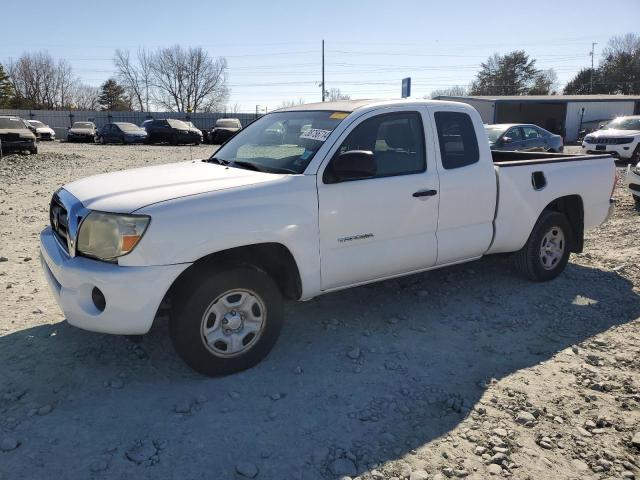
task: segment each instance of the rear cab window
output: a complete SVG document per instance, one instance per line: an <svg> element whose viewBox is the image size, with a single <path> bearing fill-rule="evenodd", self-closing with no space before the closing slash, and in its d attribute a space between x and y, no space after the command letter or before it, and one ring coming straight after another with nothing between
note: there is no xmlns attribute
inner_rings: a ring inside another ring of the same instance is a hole
<svg viewBox="0 0 640 480"><path fill-rule="evenodd" d="M478 162L480 153L476 134L472 119L467 113L448 111L439 111L434 113L442 164L443 168L448 169L452 169L464 167Z"/></svg>

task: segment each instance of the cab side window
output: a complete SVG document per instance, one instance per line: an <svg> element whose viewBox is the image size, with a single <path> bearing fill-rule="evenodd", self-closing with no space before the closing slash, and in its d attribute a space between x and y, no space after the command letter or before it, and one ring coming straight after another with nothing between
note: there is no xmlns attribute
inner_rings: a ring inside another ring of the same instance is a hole
<svg viewBox="0 0 640 480"><path fill-rule="evenodd" d="M459 112L435 112L434 116L437 130L442 164L445 169L454 169L470 165L479 161L479 151L478 142L472 121L468 114Z"/></svg>
<svg viewBox="0 0 640 480"><path fill-rule="evenodd" d="M376 116L365 120L353 129L344 141L334 156L331 163L338 161L339 155L348 151L359 150L369 151L373 153L377 173L373 178L411 174L426 171L424 133L421 117L418 112L399 112Z"/></svg>

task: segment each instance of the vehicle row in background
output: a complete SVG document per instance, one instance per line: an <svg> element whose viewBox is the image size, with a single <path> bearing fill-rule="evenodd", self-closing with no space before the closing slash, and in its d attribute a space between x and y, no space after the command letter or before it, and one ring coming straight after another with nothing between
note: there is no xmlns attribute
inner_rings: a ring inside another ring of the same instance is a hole
<svg viewBox="0 0 640 480"><path fill-rule="evenodd" d="M141 127L145 129L147 133L146 143L170 143L171 145L188 144L192 144L199 145L203 140L203 136L202 132L191 124L177 119L150 119L142 122Z"/></svg>
<svg viewBox="0 0 640 480"><path fill-rule="evenodd" d="M37 140L51 141L55 140L55 132L52 128L40 121L36 120L27 120L27 122L31 127L32 132L36 135Z"/></svg>
<svg viewBox="0 0 640 480"><path fill-rule="evenodd" d="M28 123L18 116L0 116L0 155L10 152L23 152L27 151L32 154L37 154L36 134L32 132Z"/></svg>
<svg viewBox="0 0 640 480"><path fill-rule="evenodd" d="M640 115L632 116L619 117L609 122L601 129L593 132L585 136L582 143L582 152L591 154L606 153L613 155L620 159L631 160L636 162L640 162Z"/></svg>
<svg viewBox="0 0 640 480"><path fill-rule="evenodd" d="M147 132L142 128L132 123L122 122L114 122L105 125L97 131L97 140L102 144L112 143L131 144L144 143L147 138Z"/></svg>
<svg viewBox="0 0 640 480"><path fill-rule="evenodd" d="M560 135L556 135L540 127L530 124L492 124L485 127L491 150L514 151L543 151L553 153L560 153L564 150L563 140Z"/></svg>
<svg viewBox="0 0 640 480"><path fill-rule="evenodd" d="M225 142L243 128L242 127L240 120L236 118L222 118L217 120L209 135L209 143L216 144L221 144Z"/></svg>
<svg viewBox="0 0 640 480"><path fill-rule="evenodd" d="M68 131L67 136L67 142L88 142L92 143L96 141L97 131L96 125L92 122L86 121L80 121L78 122L74 122L72 126Z"/></svg>

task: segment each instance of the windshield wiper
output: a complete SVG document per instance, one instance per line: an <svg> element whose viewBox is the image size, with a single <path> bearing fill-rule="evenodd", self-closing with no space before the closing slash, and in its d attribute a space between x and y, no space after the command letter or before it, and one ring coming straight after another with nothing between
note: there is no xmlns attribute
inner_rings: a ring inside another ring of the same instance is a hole
<svg viewBox="0 0 640 480"><path fill-rule="evenodd" d="M221 159L215 157L211 157L207 159L206 162L211 163L216 163L223 166L227 166L231 163L229 161Z"/></svg>
<svg viewBox="0 0 640 480"><path fill-rule="evenodd" d="M256 171L263 172L267 172L268 170L256 164L246 161L241 161L235 160L229 164L231 165L229 166L236 166L238 167Z"/></svg>

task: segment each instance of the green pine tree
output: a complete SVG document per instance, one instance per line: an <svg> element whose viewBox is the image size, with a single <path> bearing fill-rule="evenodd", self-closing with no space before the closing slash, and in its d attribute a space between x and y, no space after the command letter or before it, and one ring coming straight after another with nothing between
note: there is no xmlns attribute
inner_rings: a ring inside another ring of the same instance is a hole
<svg viewBox="0 0 640 480"><path fill-rule="evenodd" d="M5 72L1 63L0 66L0 108L9 108L14 97L14 91L8 76Z"/></svg>
<svg viewBox="0 0 640 480"><path fill-rule="evenodd" d="M101 87L101 92L99 96L98 102L102 109L102 110L123 111L131 110L131 102L126 93L124 87L120 85L113 79L108 79Z"/></svg>

